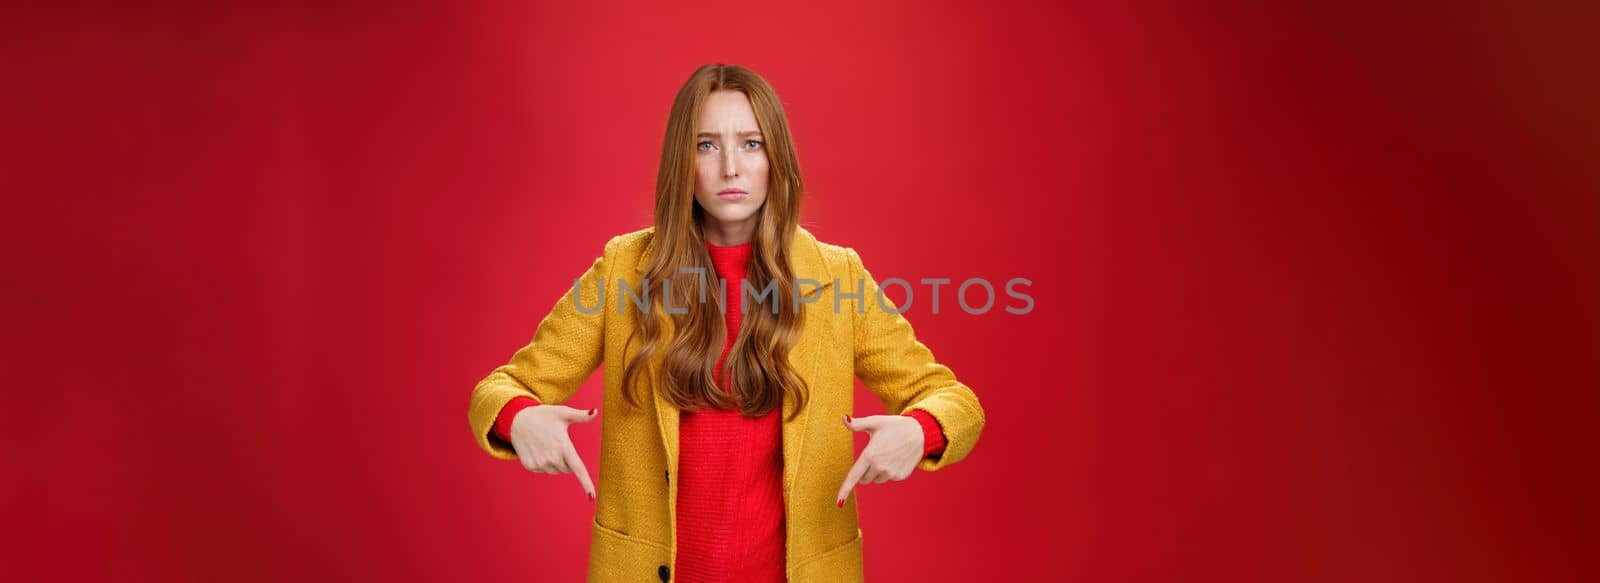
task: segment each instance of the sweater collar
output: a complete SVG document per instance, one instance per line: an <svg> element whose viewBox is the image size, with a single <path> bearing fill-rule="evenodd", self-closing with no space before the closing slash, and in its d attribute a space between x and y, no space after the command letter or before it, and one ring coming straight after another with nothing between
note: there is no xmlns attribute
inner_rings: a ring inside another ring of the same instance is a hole
<svg viewBox="0 0 1600 583"><path fill-rule="evenodd" d="M707 241L706 246L713 267L720 276L743 278L754 246L751 242L736 245L726 246L716 245Z"/></svg>
<svg viewBox="0 0 1600 583"><path fill-rule="evenodd" d="M789 246L791 264L802 295L809 295L818 289L831 286L836 275L830 270L823 256L820 244L814 236L805 228L797 225ZM655 245L654 230L652 226L648 239L636 265L636 270L642 274L649 268Z"/></svg>

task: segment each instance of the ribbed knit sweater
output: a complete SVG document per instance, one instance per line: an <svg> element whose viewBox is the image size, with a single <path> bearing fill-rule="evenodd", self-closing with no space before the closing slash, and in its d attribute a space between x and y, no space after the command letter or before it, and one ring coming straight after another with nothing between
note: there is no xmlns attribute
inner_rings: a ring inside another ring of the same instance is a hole
<svg viewBox="0 0 1600 583"><path fill-rule="evenodd" d="M739 410L680 411L680 450L675 581L686 583L730 581L782 583L785 579L785 521L782 484L781 406L759 417L746 417ZM714 372L717 385L730 392L737 391L722 380L723 363L742 323L742 287L752 250L751 243L724 247L707 243L716 274L727 282L725 301L726 340ZM924 432L924 455L938 456L946 442L936 420L922 410L915 410L909 415L918 421ZM521 409L539 404L533 398L521 397L509 403L497 417L493 433L509 442L511 421Z"/></svg>

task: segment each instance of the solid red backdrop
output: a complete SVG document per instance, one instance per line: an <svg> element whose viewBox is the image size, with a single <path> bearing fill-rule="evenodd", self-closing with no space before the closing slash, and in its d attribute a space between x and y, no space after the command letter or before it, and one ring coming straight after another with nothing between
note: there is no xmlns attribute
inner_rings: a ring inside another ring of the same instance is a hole
<svg viewBox="0 0 1600 583"><path fill-rule="evenodd" d="M663 126L672 94L697 64L742 63L765 75L785 101L810 191L804 223L825 240L858 248L876 277L1031 278L1035 310L1025 316L913 305L908 315L922 339L984 399L989 425L971 458L947 470L860 491L868 580L1299 581L1596 579L1596 391L1600 384L1600 177L1593 9L1486 9L1267 3L1245 6L994 1L981 3L613 4L311 3L211 6L50 3L13 10L0 26L4 133L7 475L5 563L15 579L580 581L585 568L591 507L573 478L535 475L476 450L464 417L471 384L510 356L609 236L647 225ZM574 430L580 453L595 462L599 425ZM600 403L598 375L570 404ZM880 410L858 387L859 416Z"/></svg>

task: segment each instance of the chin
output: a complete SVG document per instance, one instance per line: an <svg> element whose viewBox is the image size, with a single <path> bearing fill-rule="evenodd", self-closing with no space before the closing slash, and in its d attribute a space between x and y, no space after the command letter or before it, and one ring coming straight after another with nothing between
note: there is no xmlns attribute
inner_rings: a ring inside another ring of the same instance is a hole
<svg viewBox="0 0 1600 583"><path fill-rule="evenodd" d="M726 212L727 208L722 212L709 212L708 214L721 222L728 223L739 223L752 218L757 214L754 212Z"/></svg>
<svg viewBox="0 0 1600 583"><path fill-rule="evenodd" d="M734 223L745 221L755 216L761 208L760 204L751 205L748 201L736 203L730 203L719 200L710 205L702 204L701 206L709 216L721 222Z"/></svg>

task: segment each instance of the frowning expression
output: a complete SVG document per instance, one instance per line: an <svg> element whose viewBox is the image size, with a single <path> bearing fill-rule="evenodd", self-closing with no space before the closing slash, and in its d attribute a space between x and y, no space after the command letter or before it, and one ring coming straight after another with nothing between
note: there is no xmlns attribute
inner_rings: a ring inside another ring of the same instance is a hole
<svg viewBox="0 0 1600 583"><path fill-rule="evenodd" d="M695 146L695 199L711 219L729 225L742 224L752 221L766 200L769 172L765 141L748 98L742 91L721 90L710 93L700 111Z"/></svg>

